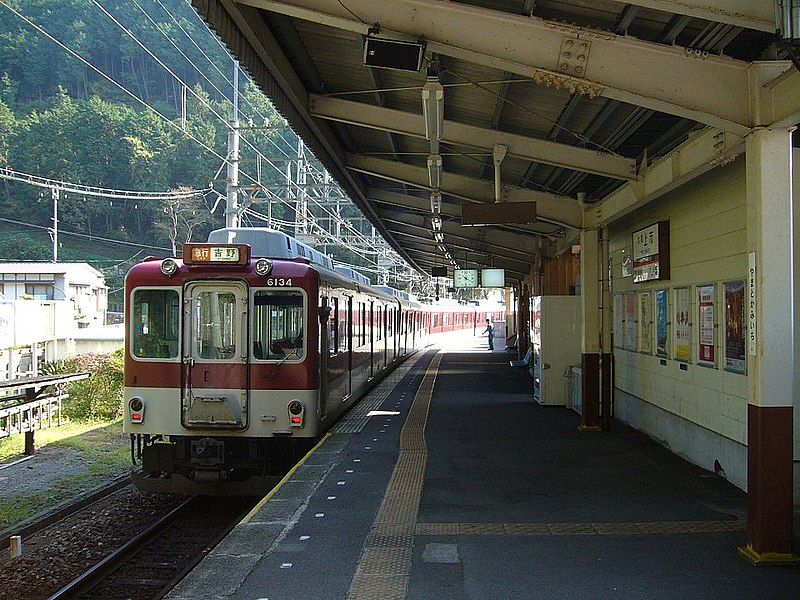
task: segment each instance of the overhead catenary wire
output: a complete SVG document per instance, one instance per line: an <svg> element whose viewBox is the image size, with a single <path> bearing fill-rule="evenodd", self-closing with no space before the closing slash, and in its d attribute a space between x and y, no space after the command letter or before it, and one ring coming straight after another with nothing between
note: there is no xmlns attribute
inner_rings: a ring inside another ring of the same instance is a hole
<svg viewBox="0 0 800 600"><path fill-rule="evenodd" d="M49 189L56 188L69 193L118 199L146 201L160 201L176 199L185 199L202 196L212 191L211 187L201 190L196 189L184 190L178 190L174 192L153 192L112 189L73 183L68 181L46 178L15 170L7 166L0 166L0 179L14 181Z"/></svg>
<svg viewBox="0 0 800 600"><path fill-rule="evenodd" d="M171 252L171 248L162 247L158 246L120 240L76 232L69 231L59 228L59 235L65 235L83 238L102 242L122 245L145 249L160 250ZM50 227L22 221L0 217L0 221L12 224L19 225L35 229L50 231Z"/></svg>

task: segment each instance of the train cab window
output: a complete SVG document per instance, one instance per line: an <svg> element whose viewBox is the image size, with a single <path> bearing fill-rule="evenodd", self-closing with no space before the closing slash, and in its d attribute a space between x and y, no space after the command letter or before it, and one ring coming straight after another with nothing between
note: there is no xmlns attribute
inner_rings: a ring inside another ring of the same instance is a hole
<svg viewBox="0 0 800 600"><path fill-rule="evenodd" d="M263 290L254 292L253 330L253 356L259 360L303 360L305 351L305 315L303 294L295 291L284 291Z"/></svg>
<svg viewBox="0 0 800 600"><path fill-rule="evenodd" d="M232 292L210 291L205 291L197 294L195 301L195 319L194 344L195 356L200 359L225 360L233 358L236 354L238 326L240 322L236 308L237 302L236 294Z"/></svg>
<svg viewBox="0 0 800 600"><path fill-rule="evenodd" d="M179 349L179 328L180 306L178 290L167 290L147 289L145 290L135 290L133 296L133 330L131 340L132 346L131 350L134 357L147 359L164 358L177 358Z"/></svg>

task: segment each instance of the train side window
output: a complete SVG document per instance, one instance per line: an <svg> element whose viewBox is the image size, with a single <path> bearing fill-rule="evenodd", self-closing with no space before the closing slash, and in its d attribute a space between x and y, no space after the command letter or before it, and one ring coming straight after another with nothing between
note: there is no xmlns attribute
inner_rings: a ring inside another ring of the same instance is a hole
<svg viewBox="0 0 800 600"><path fill-rule="evenodd" d="M178 357L180 304L178 291L169 289L136 289L133 295L133 330L131 340L131 350L134 357L147 359L162 358L174 358Z"/></svg>
<svg viewBox="0 0 800 600"><path fill-rule="evenodd" d="M360 344L362 346L366 344L366 332L367 328L366 311L366 305L363 301L360 304L360 315L361 327L360 331L361 335Z"/></svg>
<svg viewBox="0 0 800 600"><path fill-rule="evenodd" d="M305 315L303 294L295 291L271 291L261 290L254 293L253 330L253 356L259 360L303 360L305 353Z"/></svg>

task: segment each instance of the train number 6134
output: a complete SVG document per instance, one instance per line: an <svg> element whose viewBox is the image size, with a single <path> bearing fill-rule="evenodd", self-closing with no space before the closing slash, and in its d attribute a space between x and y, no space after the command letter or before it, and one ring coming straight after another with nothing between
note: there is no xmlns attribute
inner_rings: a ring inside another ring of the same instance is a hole
<svg viewBox="0 0 800 600"><path fill-rule="evenodd" d="M292 286L292 278L270 278L265 281L268 286Z"/></svg>

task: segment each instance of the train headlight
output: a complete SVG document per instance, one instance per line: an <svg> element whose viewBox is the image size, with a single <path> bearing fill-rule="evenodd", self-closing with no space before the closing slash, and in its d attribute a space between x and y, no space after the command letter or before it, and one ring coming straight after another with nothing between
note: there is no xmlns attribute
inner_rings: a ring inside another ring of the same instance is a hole
<svg viewBox="0 0 800 600"><path fill-rule="evenodd" d="M292 400L288 405L289 421L290 427L297 428L303 427L304 423L304 415L305 409L302 403L296 400Z"/></svg>
<svg viewBox="0 0 800 600"><path fill-rule="evenodd" d="M170 277L174 276L177 272L179 268L177 263L174 259L167 258L162 261L161 266L161 271L165 276Z"/></svg>
<svg viewBox="0 0 800 600"><path fill-rule="evenodd" d="M271 272L272 266L272 262L265 258L261 258L256 261L255 266L255 270L258 275L263 276L267 276Z"/></svg>
<svg viewBox="0 0 800 600"><path fill-rule="evenodd" d="M144 422L145 409L146 405L144 399L140 397L132 397L129 401L130 419L132 424L140 424Z"/></svg>

